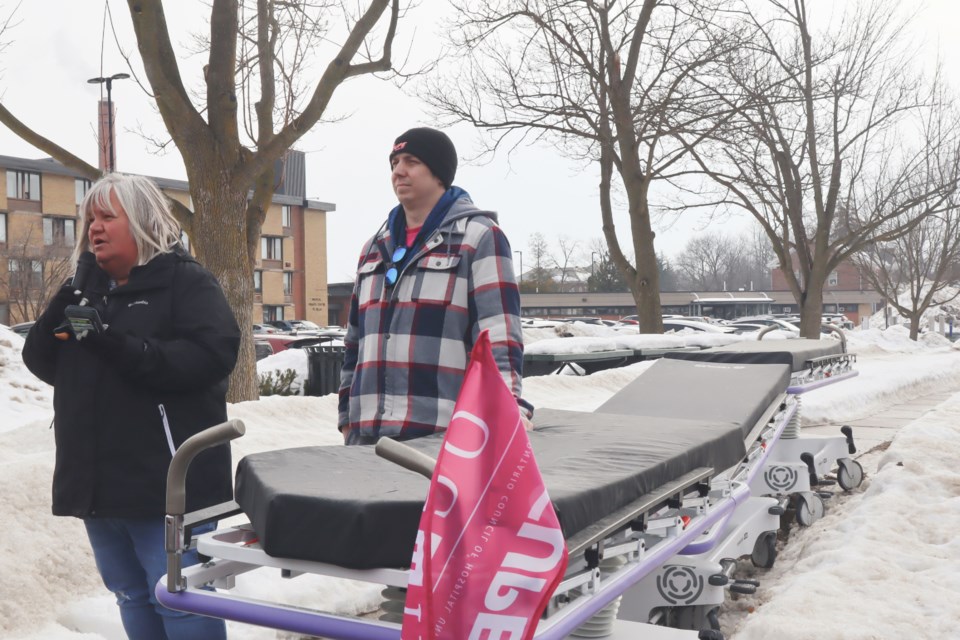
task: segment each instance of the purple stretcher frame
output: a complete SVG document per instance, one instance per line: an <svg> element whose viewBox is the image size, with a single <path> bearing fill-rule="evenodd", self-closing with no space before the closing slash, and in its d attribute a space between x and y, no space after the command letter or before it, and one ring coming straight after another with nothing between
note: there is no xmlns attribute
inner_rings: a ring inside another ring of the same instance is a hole
<svg viewBox="0 0 960 640"><path fill-rule="evenodd" d="M280 604L261 602L194 588L174 593L167 590L165 575L155 587L155 595L162 605L171 609L297 633L335 638L339 640L400 640L400 627L367 619L352 618ZM535 640L562 640L631 587L675 555L695 555L707 552L719 543L723 526L738 506L751 496L749 485L762 469L773 448L767 446L759 457L752 462L745 481L738 483L731 492L730 497L697 522L695 529L688 529L675 538L659 545L634 566L603 581L601 592L580 602L576 601L550 619L542 620L549 625L534 635ZM787 387L786 394L797 395L857 376L859 372L850 371L810 383ZM770 441L777 442L786 426L793 418L799 407L793 403L781 418ZM690 542L711 526L714 530L705 540Z"/></svg>
<svg viewBox="0 0 960 640"><path fill-rule="evenodd" d="M297 633L346 640L400 640L400 627L366 620L313 611L281 604L270 604L194 588L174 593L168 591L165 577L154 587L157 600L167 608ZM566 614L563 609L551 619L544 620L550 625L534 635L535 640L562 640L624 592L676 554L694 555L708 551L719 543L719 533L712 534L708 539L690 542L711 526L718 533L738 506L750 497L749 483L762 468L773 447L767 447L752 464L745 481L738 484L727 499L696 523L696 527L683 532L678 537L658 545L634 566L603 581L601 591L580 603L573 602ZM797 404L792 404L781 419L770 441L776 442L797 410ZM838 376L830 380L840 381Z"/></svg>
<svg viewBox="0 0 960 640"><path fill-rule="evenodd" d="M400 640L400 628L394 625L389 627L375 621L346 617L278 604L269 604L225 595L193 588L175 593L167 591L165 579L161 579L155 587L155 594L160 604L171 609L297 633L346 640ZM549 626L534 636L535 640L562 640L624 592L690 544L691 540L699 536L699 532L725 519L735 507L750 496L749 485L739 484L724 503L724 507L712 511L696 523L696 529L688 529L675 538L657 546L639 562L628 570L605 580L601 591L591 598L571 604L567 614L563 609L551 619L547 619Z"/></svg>

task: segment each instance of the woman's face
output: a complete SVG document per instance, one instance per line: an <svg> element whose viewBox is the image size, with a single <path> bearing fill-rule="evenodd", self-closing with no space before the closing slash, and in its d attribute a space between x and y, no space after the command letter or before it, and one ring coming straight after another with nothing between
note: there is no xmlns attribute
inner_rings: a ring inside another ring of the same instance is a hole
<svg viewBox="0 0 960 640"><path fill-rule="evenodd" d="M137 246L130 229L129 218L113 192L111 192L110 199L113 211L94 205L89 215L88 239L99 266L119 284L125 284L133 267L137 265L138 257Z"/></svg>

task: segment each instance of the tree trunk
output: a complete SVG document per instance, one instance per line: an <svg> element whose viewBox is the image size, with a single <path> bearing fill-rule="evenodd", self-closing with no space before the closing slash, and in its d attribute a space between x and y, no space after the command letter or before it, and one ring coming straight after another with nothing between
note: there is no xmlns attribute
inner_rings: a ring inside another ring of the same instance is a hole
<svg viewBox="0 0 960 640"><path fill-rule="evenodd" d="M640 333L663 333L662 309L660 298L659 276L654 245L654 234L651 228L634 237L634 245L636 249L636 276L630 284L632 294L636 302ZM644 221L649 222L649 216L644 216Z"/></svg>
<svg viewBox="0 0 960 640"><path fill-rule="evenodd" d="M663 333L662 307L660 298L659 271L654 243L655 237L650 218L647 197L649 178L638 178L623 171L622 175L628 198L636 268L635 277L629 280L631 290L637 306L639 329L641 333Z"/></svg>
<svg viewBox="0 0 960 640"><path fill-rule="evenodd" d="M823 306L823 289L822 284L815 284L822 281L812 276L808 287L802 296L800 333L801 337L812 339L820 339L821 335L822 314Z"/></svg>
<svg viewBox="0 0 960 640"><path fill-rule="evenodd" d="M219 281L241 330L241 344L237 364L230 377L227 402L254 400L259 397L252 332L253 284L252 275L253 265L247 245L247 190L234 189L227 181L228 172L212 168L217 175L190 176L191 192L194 202L195 212L190 240L196 257ZM213 191L202 190L201 185L216 185Z"/></svg>
<svg viewBox="0 0 960 640"><path fill-rule="evenodd" d="M920 330L920 326L922 318L920 315L910 317L910 323L909 336L911 340L916 341L918 340Z"/></svg>

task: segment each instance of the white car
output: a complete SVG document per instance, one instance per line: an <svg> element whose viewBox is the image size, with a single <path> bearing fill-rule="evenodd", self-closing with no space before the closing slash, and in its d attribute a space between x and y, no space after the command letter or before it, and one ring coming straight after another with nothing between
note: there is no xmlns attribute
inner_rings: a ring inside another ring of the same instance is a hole
<svg viewBox="0 0 960 640"><path fill-rule="evenodd" d="M663 320L663 327L664 333L679 332L685 329L710 333L715 333L728 334L735 333L738 331L732 327L691 320L675 318L667 318Z"/></svg>
<svg viewBox="0 0 960 640"><path fill-rule="evenodd" d="M843 315L829 315L831 316L824 315L822 318L822 323L827 324L834 325L846 330L851 330L855 328L853 322Z"/></svg>
<svg viewBox="0 0 960 640"><path fill-rule="evenodd" d="M782 331L799 334L801 328L797 325L782 319L767 317L753 317L751 318L742 318L732 321L730 326L746 325L756 325L775 326Z"/></svg>

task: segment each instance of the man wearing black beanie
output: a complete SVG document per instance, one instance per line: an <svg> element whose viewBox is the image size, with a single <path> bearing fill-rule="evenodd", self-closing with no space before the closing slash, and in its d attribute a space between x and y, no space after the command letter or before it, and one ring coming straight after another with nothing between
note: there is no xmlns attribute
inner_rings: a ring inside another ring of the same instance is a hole
<svg viewBox="0 0 960 640"><path fill-rule="evenodd" d="M447 428L461 386L471 348L482 329L489 329L494 359L517 400L522 417L529 429L533 407L520 398L523 354L519 292L514 275L510 245L498 224L496 213L476 208L466 191L453 185L458 163L456 149L448 136L437 129L422 127L407 130L395 140L389 154L393 188L399 202L378 231L363 247L352 298L341 378L338 426L347 444L372 444L385 435L403 441Z"/></svg>

